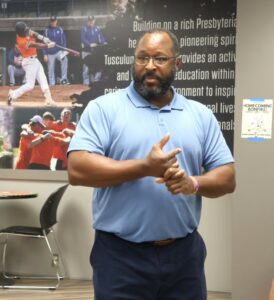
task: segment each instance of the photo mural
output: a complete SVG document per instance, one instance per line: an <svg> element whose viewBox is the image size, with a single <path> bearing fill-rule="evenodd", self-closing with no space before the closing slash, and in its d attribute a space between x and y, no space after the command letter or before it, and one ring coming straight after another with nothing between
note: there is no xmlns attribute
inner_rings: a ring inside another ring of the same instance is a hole
<svg viewBox="0 0 274 300"><path fill-rule="evenodd" d="M0 75L0 174L4 179L7 170L12 170L16 175L16 170L38 169L52 171L65 171L67 167L66 152L71 138L83 111L89 102L103 94L114 92L129 85L132 79L131 68L134 58L134 51L139 36L146 31L161 28L170 30L178 37L182 64L175 77L174 88L187 98L199 101L210 108L218 120L228 145L233 153L235 56L236 10L236 1L214 0L152 0L58 1L18 1L10 0L5 7L0 7Z"/></svg>

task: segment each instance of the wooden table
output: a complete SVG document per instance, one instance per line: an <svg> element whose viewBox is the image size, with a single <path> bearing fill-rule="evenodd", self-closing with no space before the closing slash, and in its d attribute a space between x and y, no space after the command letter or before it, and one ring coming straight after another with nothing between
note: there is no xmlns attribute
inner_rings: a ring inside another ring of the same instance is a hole
<svg viewBox="0 0 274 300"><path fill-rule="evenodd" d="M34 198L38 196L38 194L37 193L18 191L0 191L0 200L19 199L30 198ZM14 282L12 279L4 277L1 273L0 275L0 287L9 286L14 284Z"/></svg>

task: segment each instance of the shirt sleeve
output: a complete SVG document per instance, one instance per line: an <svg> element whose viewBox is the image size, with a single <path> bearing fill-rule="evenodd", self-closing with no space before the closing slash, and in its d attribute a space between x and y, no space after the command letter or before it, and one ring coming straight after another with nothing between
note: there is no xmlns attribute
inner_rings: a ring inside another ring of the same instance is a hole
<svg viewBox="0 0 274 300"><path fill-rule="evenodd" d="M86 29L87 31L86 27L82 27L81 32L81 44L82 42L83 46L88 47L90 46L90 42L89 41L86 37Z"/></svg>
<svg viewBox="0 0 274 300"><path fill-rule="evenodd" d="M14 51L12 48L9 52L8 57L8 64L13 65L15 65L14 60Z"/></svg>
<svg viewBox="0 0 274 300"><path fill-rule="evenodd" d="M209 171L220 166L230 163L234 162L234 160L230 150L227 145L222 133L220 127L216 118L211 111L208 110L208 119L204 128L205 132L204 148L203 149L203 166L205 171Z"/></svg>
<svg viewBox="0 0 274 300"><path fill-rule="evenodd" d="M60 28L61 32L62 32L61 39L61 44L63 47L67 47L66 35L65 34L62 28Z"/></svg>
<svg viewBox="0 0 274 300"><path fill-rule="evenodd" d="M85 110L82 114L74 135L71 141L69 146L68 153L72 151L78 151L82 150L102 155L107 155L109 144L110 136L109 127L109 119L106 113L97 101L91 101Z"/></svg>
<svg viewBox="0 0 274 300"><path fill-rule="evenodd" d="M48 53L48 48L43 48L41 49L43 54L43 55L47 55ZM44 36L48 38L48 31L46 28L43 34Z"/></svg>
<svg viewBox="0 0 274 300"><path fill-rule="evenodd" d="M105 44L106 42L106 41L100 28L99 27L99 31L98 38L99 44Z"/></svg>

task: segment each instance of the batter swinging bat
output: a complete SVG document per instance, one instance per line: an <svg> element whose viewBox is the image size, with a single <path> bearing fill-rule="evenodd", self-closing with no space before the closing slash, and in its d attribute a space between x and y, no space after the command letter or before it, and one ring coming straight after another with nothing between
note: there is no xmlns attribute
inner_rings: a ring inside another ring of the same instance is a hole
<svg viewBox="0 0 274 300"><path fill-rule="evenodd" d="M80 52L72 49L61 46L62 45L55 44L55 46L65 51L66 51L75 56L80 56ZM45 39L49 40L48 41L50 40L46 37L30 29L29 28L29 32L34 35L40 40L44 42Z"/></svg>

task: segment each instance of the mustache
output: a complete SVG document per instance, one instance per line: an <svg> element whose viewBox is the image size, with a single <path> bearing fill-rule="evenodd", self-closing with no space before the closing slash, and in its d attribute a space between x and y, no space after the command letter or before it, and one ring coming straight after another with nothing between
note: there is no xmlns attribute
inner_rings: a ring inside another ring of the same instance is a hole
<svg viewBox="0 0 274 300"><path fill-rule="evenodd" d="M147 78L157 79L160 83L162 81L160 77L157 75L151 72L149 72L145 74L141 77L141 82L142 82Z"/></svg>

